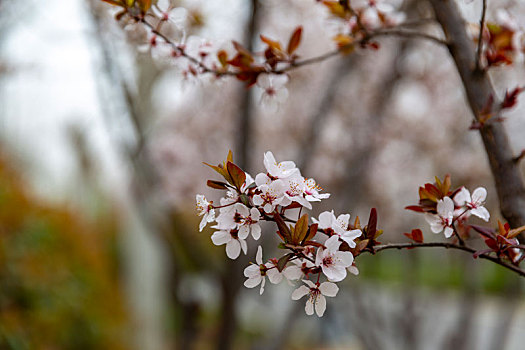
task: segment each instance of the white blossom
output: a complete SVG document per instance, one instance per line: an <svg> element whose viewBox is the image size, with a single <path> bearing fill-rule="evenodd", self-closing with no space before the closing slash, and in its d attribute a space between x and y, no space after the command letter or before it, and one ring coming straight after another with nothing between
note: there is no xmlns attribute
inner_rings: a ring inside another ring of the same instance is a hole
<svg viewBox="0 0 525 350"><path fill-rule="evenodd" d="M280 105L285 102L288 97L288 91L285 86L288 81L288 76L283 74L277 75L260 74L257 78L256 84L263 90L261 97L261 104L266 107L272 111L277 111Z"/></svg>
<svg viewBox="0 0 525 350"><path fill-rule="evenodd" d="M227 256L231 259L236 259L240 254L241 249L246 255L247 249L247 245L245 239L247 237L241 238L236 230L229 230L231 231L224 230L220 230L215 232L211 237L212 241L215 245L221 245L226 244L226 252Z"/></svg>
<svg viewBox="0 0 525 350"><path fill-rule="evenodd" d="M326 309L326 301L325 296L330 297L335 297L337 294L339 289L335 283L329 282L324 282L320 284L319 283L315 284L307 279L302 281L307 285L302 285L298 288L292 293L292 299L295 300L301 299L303 296L308 295L308 298L306 302L305 310L307 315L313 315L315 309L316 314L320 317L322 317Z"/></svg>
<svg viewBox="0 0 525 350"><path fill-rule="evenodd" d="M319 248L317 252L315 263L318 266L320 266L323 272L329 280L336 282L343 280L347 274L346 268L352 265L353 261L353 256L351 252L337 250L341 243L336 235L327 240L327 249Z"/></svg>
<svg viewBox="0 0 525 350"><path fill-rule="evenodd" d="M277 162L274 157L272 152L269 151L264 154L264 159L263 163L267 171L272 177L280 179L284 179L290 176L292 176L299 172L299 170L296 166L294 162L290 161Z"/></svg>
<svg viewBox="0 0 525 350"><path fill-rule="evenodd" d="M316 183L314 179L310 178L310 179L305 180L305 190L306 198L309 202L320 201L323 199L326 199L330 197L330 193L326 193L320 194L319 191L321 189Z"/></svg>
<svg viewBox="0 0 525 350"><path fill-rule="evenodd" d="M452 220L453 222L454 205L453 201L449 197L445 197L441 200L438 200L437 207L437 214L426 213L425 216L426 221L430 224L432 232L436 233L440 233L444 230L445 237L449 238L453 235Z"/></svg>
<svg viewBox="0 0 525 350"><path fill-rule="evenodd" d="M487 195L486 189L482 187L475 189L471 196L470 192L463 186L460 191L455 195L454 200L458 206L464 207L468 210L474 215L484 220L484 221L488 221L490 217L490 213L488 211L483 205Z"/></svg>
<svg viewBox="0 0 525 350"><path fill-rule="evenodd" d="M212 202L207 201L204 195L199 195L199 193L196 197L196 207L199 216L203 216L199 226L200 233L204 228L208 222L213 222L215 219L215 211L212 205Z"/></svg>
<svg viewBox="0 0 525 350"><path fill-rule="evenodd" d="M320 229L327 230L329 234L334 234L342 240L346 242L353 249L357 244L353 241L362 234L361 230L356 229L354 230L348 230L349 224L350 214L341 214L336 218L333 209L331 212L325 211L319 215L319 221L312 217L313 222L319 224Z"/></svg>
<svg viewBox="0 0 525 350"><path fill-rule="evenodd" d="M248 279L244 282L244 286L248 288L253 288L260 284L260 294L264 293L265 279L267 268L262 261L262 248L263 247L259 246L256 255L256 264L252 264L244 269L244 274Z"/></svg>
<svg viewBox="0 0 525 350"><path fill-rule="evenodd" d="M262 193L254 195L253 200L254 205L258 206L262 206L266 213L272 213L275 207L281 203L284 197L284 192L285 186L282 180L276 180L267 185L263 184L257 187Z"/></svg>

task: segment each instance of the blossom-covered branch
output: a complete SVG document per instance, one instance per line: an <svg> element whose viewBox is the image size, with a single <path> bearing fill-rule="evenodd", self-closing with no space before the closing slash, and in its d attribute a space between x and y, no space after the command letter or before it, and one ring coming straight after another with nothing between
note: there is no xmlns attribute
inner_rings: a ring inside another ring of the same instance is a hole
<svg viewBox="0 0 525 350"><path fill-rule="evenodd" d="M230 151L226 161L216 166L206 164L222 176L225 181L209 180L207 184L212 188L226 191L226 195L220 199L220 205L215 205L201 194L196 196L198 213L203 217L198 230L202 231L207 224L215 222L211 239L214 245L226 245L226 255L231 259L237 259L241 253L248 253L248 240L258 241L262 235L261 222L266 221L275 225L280 242L278 246L283 252L280 256L264 260L261 246L257 248L255 263L245 268L245 286L249 288L260 286L259 292L263 294L267 276L270 283L276 284L286 279L290 284L299 283L298 288L291 294L294 301L308 295L305 310L307 314L323 315L326 307L326 296L335 297L339 289L335 283L343 281L349 273L356 275L360 273L354 259L363 253L375 253L389 249L407 249L429 247L440 247L462 250L473 254L474 258L486 259L513 271L525 277L525 271L519 267L525 257L522 246L516 237L523 231L525 227L511 229L509 225L498 222L498 229L468 224L469 217L473 215L489 222L490 214L484 205L487 194L486 188L480 187L471 192L463 186L452 190L450 175L419 187L419 203L405 208L424 215L433 233L442 233L449 242L425 243L421 229L416 229L405 235L416 243L382 244L376 240L383 232L377 228L377 211L372 207L367 225L362 227L358 217L351 223L349 214L336 215L333 210L322 212L317 219L301 213L313 208L313 204L329 198L313 179L304 178L293 161L277 162L271 152L264 153L264 166L266 171L258 174L254 178L237 166ZM471 231L477 232L487 245L487 249L477 250L466 244L471 237Z"/></svg>

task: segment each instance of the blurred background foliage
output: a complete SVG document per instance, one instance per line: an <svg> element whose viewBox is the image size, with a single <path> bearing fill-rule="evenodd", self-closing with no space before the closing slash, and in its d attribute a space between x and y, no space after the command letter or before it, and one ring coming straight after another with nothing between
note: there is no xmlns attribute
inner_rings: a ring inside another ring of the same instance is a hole
<svg viewBox="0 0 525 350"><path fill-rule="evenodd" d="M127 318L125 302L123 298L118 253L116 242L117 225L114 214L108 211L95 222L68 207L49 204L39 199L30 191L6 154L2 153L0 157L0 349L125 349L126 337L125 322Z"/></svg>

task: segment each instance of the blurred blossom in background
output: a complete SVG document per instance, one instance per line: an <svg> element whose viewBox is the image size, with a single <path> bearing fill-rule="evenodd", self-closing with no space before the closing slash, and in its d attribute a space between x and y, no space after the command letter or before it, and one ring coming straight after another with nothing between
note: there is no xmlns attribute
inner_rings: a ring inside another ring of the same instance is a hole
<svg viewBox="0 0 525 350"><path fill-rule="evenodd" d="M313 177L332 197L313 209L311 216L330 209L366 218L370 207L377 207L383 242L406 242L402 234L420 226L433 239L425 221L403 208L417 201L417 186L450 173L454 186L487 187L491 223L500 218L497 197L479 133L468 131L471 119L459 77L447 51L431 42L386 37L379 39L380 50L361 50L289 72L290 78L262 79L249 90L236 79L192 76L184 73L187 66L176 59L156 58L139 26L123 28L114 20L115 8L97 0L0 1L0 349L402 349L521 349L525 336L525 310L523 306L523 282L509 272L465 254L445 251L395 251L358 258L360 274L341 283L338 298L330 298L323 318L305 316L304 301L291 301L291 285L267 286L265 294L243 287L243 269L256 258L253 246L234 263L210 239L212 228L199 233L195 204L196 192L218 202L217 192L205 187L206 179L218 179L202 162L218 164L232 148L236 162L253 175L263 171L263 152L271 150L279 160L294 160L305 177ZM297 54L309 58L334 49L332 38L340 28L322 5L312 0L259 1L255 31L250 39L248 27L254 20L249 1L236 0L210 1L181 0L174 3L186 9L183 36L189 46L231 49L232 38L260 51L263 47L257 33L284 41L298 25L303 25L303 40ZM524 84L523 57L517 57L516 65L494 69L490 75L498 91ZM505 123L515 150L525 148L523 102L505 114ZM525 18L525 7L516 1L490 0L488 19L518 20ZM408 19L432 17L431 9L418 1L383 1L404 10ZM481 1L458 1L467 21L479 24ZM262 246L267 257L277 252L273 228L263 226ZM428 25L428 31L440 35L438 25ZM279 90L273 102L268 89ZM497 9L507 9L507 17Z"/></svg>

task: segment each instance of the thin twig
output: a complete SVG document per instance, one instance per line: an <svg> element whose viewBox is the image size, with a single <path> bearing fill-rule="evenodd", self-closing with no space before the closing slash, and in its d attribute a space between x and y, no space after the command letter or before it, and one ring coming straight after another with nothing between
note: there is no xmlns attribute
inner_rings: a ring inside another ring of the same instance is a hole
<svg viewBox="0 0 525 350"><path fill-rule="evenodd" d="M513 162L515 163L519 163L525 156L525 149L521 151L519 155L513 158Z"/></svg>
<svg viewBox="0 0 525 350"><path fill-rule="evenodd" d="M486 13L487 5L487 0L483 0L482 11L480 22L480 28L478 38L478 43L476 55L476 62L475 66L477 71L481 70L480 63L481 65L482 45L483 32L484 30Z"/></svg>
<svg viewBox="0 0 525 350"><path fill-rule="evenodd" d="M383 36L394 36L408 38L416 38L420 39L429 40L440 45L448 46L448 42L445 40L426 33L423 33L414 31L399 29L385 29L383 30L378 30L369 34L367 38L369 39L374 37Z"/></svg>
<svg viewBox="0 0 525 350"><path fill-rule="evenodd" d="M368 251L366 252L374 253L379 252L384 250L395 249L408 249L415 248L438 247L442 247L448 249L455 249L465 251L473 254L477 252L475 249L467 246L462 246L457 244L445 242L432 242L428 243L403 243L389 244L381 245L373 247L373 251ZM525 271L516 266L506 262L502 260L497 257L492 256L487 253L483 253L477 256L480 258L491 261L516 273L525 278Z"/></svg>
<svg viewBox="0 0 525 350"><path fill-rule="evenodd" d="M177 54L187 59L198 66L202 71L202 73L210 73L219 76L236 76L240 72L211 68L198 59L186 53L184 49L175 43L144 18L136 18L137 21L142 23L152 31L156 35L161 38L175 50ZM431 41L441 45L448 45L447 41L429 34L406 30L401 29L401 25L399 29L394 28L390 29L379 30L372 32L365 31L365 37L359 41L359 44L365 44L373 38L383 36L392 36L408 38L417 38ZM289 62L288 66L280 69L268 69L260 72L260 74L282 74L300 67L322 62L337 55L357 44L353 43L352 44L336 49L317 56L300 60L294 60Z"/></svg>

